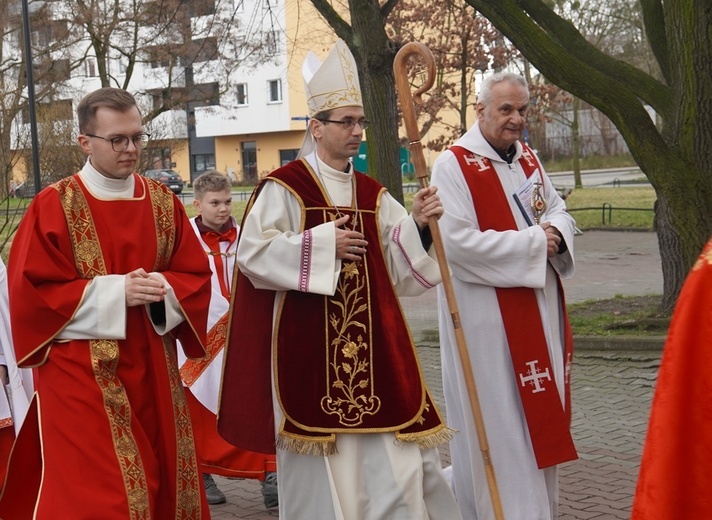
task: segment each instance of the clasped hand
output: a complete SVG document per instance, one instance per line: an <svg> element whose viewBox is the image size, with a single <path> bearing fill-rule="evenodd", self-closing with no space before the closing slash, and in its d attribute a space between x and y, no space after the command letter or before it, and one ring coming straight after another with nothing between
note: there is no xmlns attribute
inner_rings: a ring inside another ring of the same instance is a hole
<svg viewBox="0 0 712 520"><path fill-rule="evenodd" d="M127 307L135 306L159 302L163 300L167 291L166 290L164 280L158 275L154 273L147 273L142 267L127 274L125 281L126 301Z"/></svg>
<svg viewBox="0 0 712 520"><path fill-rule="evenodd" d="M560 243L562 239L560 233L557 228L551 225L550 221L547 221L539 225L545 231L547 240L547 256L551 257L558 253Z"/></svg>

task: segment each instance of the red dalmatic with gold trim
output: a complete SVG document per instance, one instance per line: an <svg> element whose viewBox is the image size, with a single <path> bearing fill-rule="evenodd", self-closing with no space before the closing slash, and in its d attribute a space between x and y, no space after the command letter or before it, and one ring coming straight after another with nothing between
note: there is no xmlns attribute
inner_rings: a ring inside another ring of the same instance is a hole
<svg viewBox="0 0 712 520"><path fill-rule="evenodd" d="M9 265L11 311L18 365L25 367L36 366L36 396L16 443L0 505L1 518L144 519L200 519L209 517L196 457L188 409L176 365L175 336L191 358L203 356L211 271L178 200L162 185L135 175L135 197L127 199L101 200L93 197L75 174L39 194L28 209L13 244ZM126 340L55 340L56 336L72 320L83 299L85 290L95 276L127 273L138 268L161 273L171 285L187 319L163 338L155 333L144 305L127 308Z"/></svg>

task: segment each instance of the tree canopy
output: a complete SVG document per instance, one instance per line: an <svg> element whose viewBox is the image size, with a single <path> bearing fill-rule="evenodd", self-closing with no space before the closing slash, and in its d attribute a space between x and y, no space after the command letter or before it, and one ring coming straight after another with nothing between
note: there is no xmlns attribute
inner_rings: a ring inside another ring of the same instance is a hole
<svg viewBox="0 0 712 520"><path fill-rule="evenodd" d="M554 3L540 0L465 0L496 26L542 74L560 87L593 105L609 117L622 134L633 156L655 189L657 196L655 223L661 252L664 284L663 307L672 309L685 277L712 231L712 126L709 122L712 108L712 6L708 1L666 2L659 0L641 0L640 4L645 32L661 75L635 66L599 49L579 32L573 24L556 13ZM649 116L644 105L652 107L658 115L659 123Z"/></svg>

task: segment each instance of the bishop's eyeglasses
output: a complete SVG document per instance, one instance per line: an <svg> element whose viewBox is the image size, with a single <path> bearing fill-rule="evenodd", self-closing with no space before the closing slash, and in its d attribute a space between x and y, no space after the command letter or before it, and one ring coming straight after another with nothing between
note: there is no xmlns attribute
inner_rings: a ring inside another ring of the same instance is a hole
<svg viewBox="0 0 712 520"><path fill-rule="evenodd" d="M323 123L330 123L339 124L346 130L352 130L357 123L362 130L366 130L370 125L370 121L363 119L356 120L351 118L346 118L342 120L318 119L317 120Z"/></svg>
<svg viewBox="0 0 712 520"><path fill-rule="evenodd" d="M150 134L146 133L139 134L130 138L126 136L120 136L109 138L87 133L86 137L98 138L110 142L113 151L120 152L126 151L129 145L129 141L133 142L135 148L139 150L144 148L148 143L150 139Z"/></svg>

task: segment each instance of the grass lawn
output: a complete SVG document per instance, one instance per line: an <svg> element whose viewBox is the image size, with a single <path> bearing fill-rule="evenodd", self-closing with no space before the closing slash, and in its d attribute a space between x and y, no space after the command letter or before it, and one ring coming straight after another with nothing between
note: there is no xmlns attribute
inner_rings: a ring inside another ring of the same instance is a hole
<svg viewBox="0 0 712 520"><path fill-rule="evenodd" d="M652 230L653 218L653 205L656 197L653 188L647 187L588 188L576 189L566 198L566 204L580 229L601 228L631 228ZM247 203L247 196L234 196L233 201L233 216L240 221L244 213ZM412 207L413 193L406 193L404 197L406 208L410 211ZM195 216L195 211L191 206L186 206L189 216ZM251 190L249 187L244 189L248 194Z"/></svg>
<svg viewBox="0 0 712 520"><path fill-rule="evenodd" d="M651 187L617 187L613 188L591 188L575 189L566 200L567 207L575 219L580 229L601 228L606 229L623 228L652 229L655 194ZM670 316L659 313L660 296L623 297L585 302L568 306L574 335L618 335L623 334L646 335L658 335L666 332ZM10 198L0 202L0 211L9 216L0 225L0 245L3 259L7 262L9 247L9 238L15 230L21 215L30 200ZM244 213L252 187L241 187L234 190L232 215L240 222ZM405 207L410 211L414 194L405 193ZM197 214L192 204L185 204L189 218Z"/></svg>
<svg viewBox="0 0 712 520"><path fill-rule="evenodd" d="M656 197L654 190L649 185L644 187L586 188L574 189L566 200L567 207L575 219L580 229L601 228L618 228L653 229L653 207Z"/></svg>

